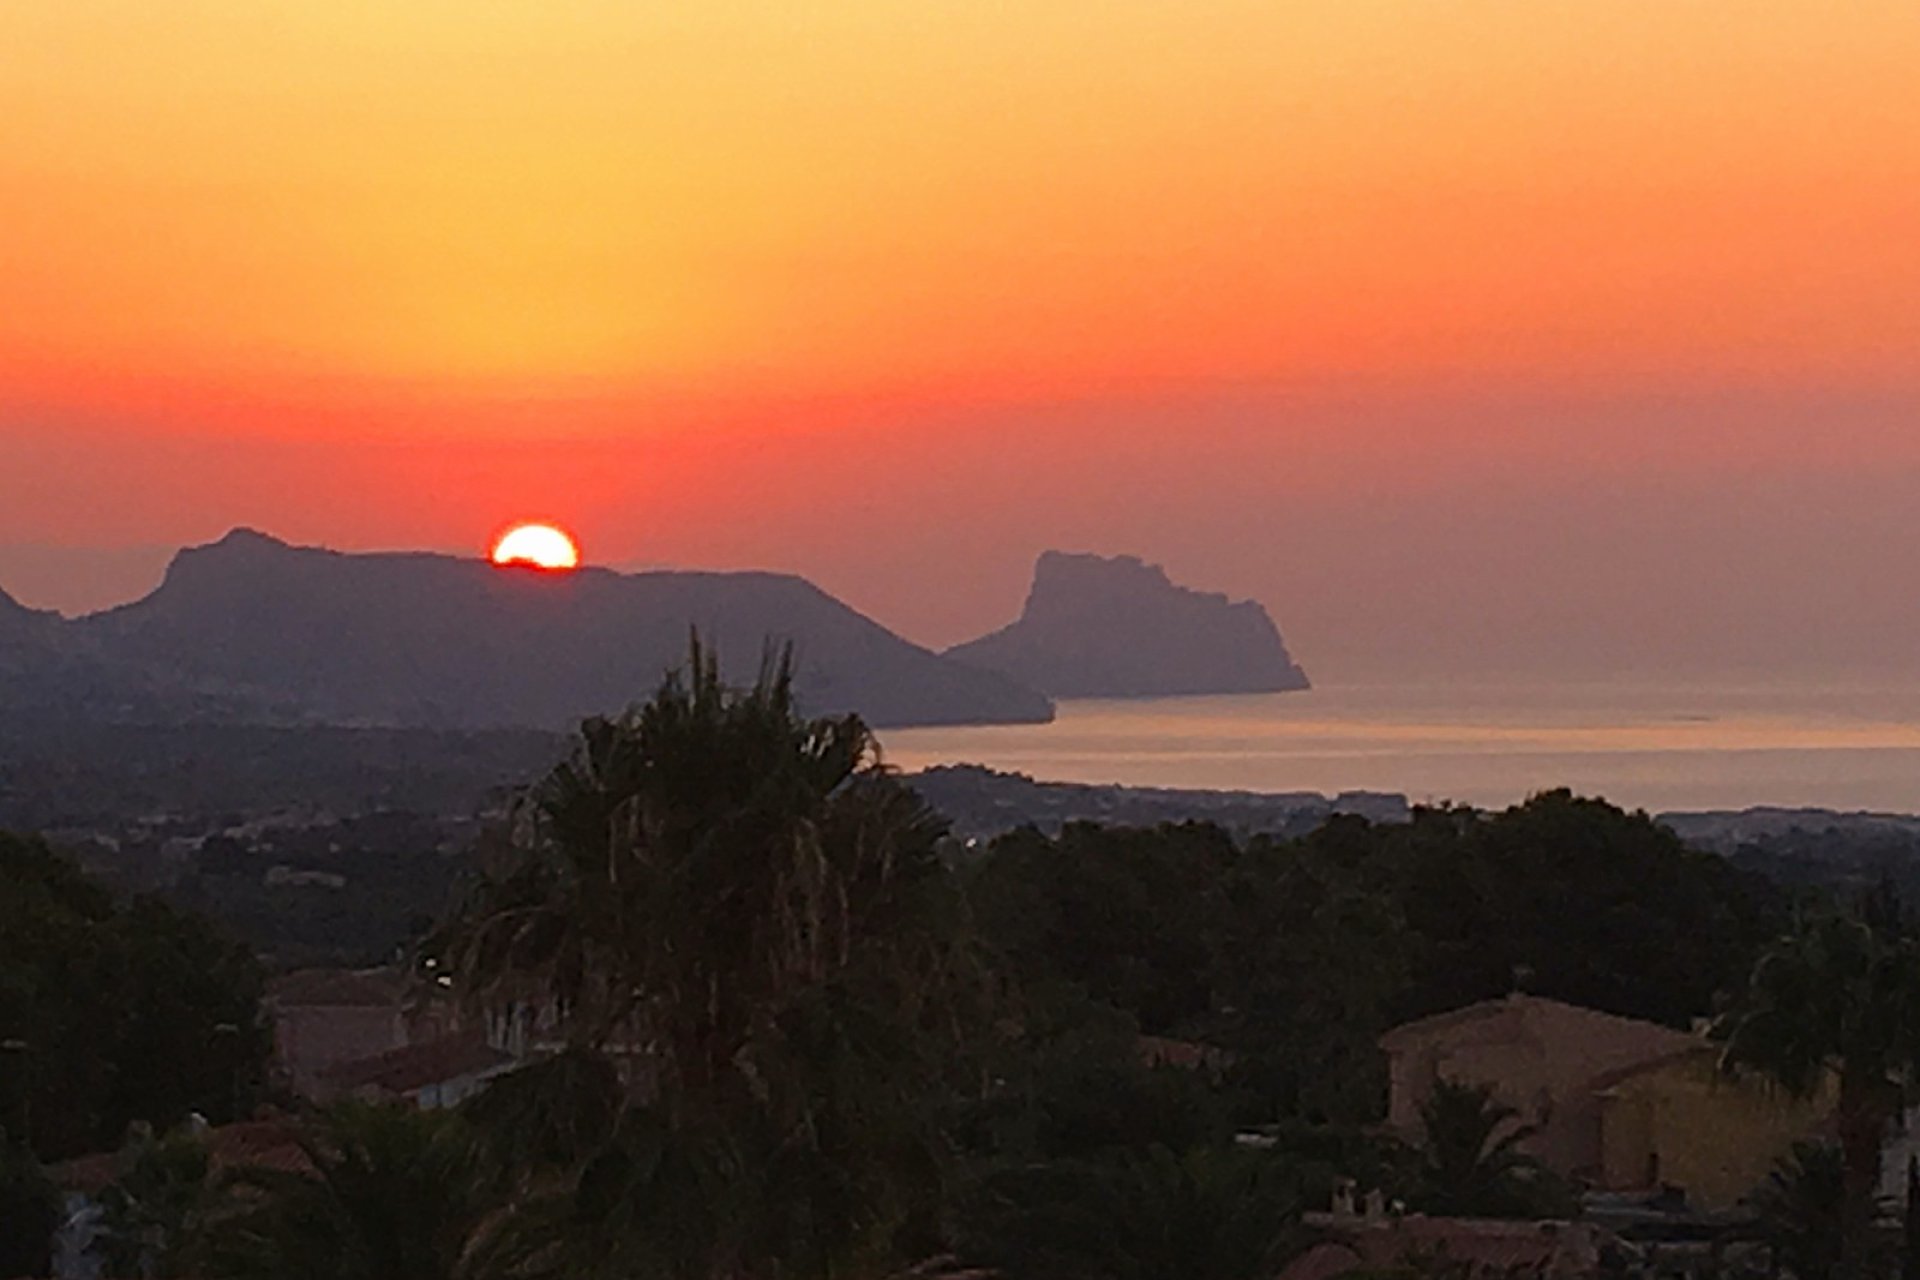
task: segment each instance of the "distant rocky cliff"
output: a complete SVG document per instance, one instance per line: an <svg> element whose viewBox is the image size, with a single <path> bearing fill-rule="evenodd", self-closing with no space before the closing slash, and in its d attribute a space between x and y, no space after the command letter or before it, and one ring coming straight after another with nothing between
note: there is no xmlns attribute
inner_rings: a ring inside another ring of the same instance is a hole
<svg viewBox="0 0 1920 1280"><path fill-rule="evenodd" d="M1172 582L1163 569L1130 556L1106 557L1049 551L1040 557L1022 617L1008 627L949 650L947 656L983 669L1000 672L1055 697L1141 697L1297 690L1309 687L1307 677L1290 655L1276 626L1260 603L1184 588Z"/></svg>

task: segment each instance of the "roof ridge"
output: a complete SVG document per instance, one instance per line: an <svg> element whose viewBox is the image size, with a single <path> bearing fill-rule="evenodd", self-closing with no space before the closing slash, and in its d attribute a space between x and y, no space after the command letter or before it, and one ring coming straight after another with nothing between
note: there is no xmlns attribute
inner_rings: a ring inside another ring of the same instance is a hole
<svg viewBox="0 0 1920 1280"><path fill-rule="evenodd" d="M1488 998L1405 1022L1389 1029L1381 1035L1378 1042L1383 1048L1413 1035L1529 1007L1570 1011L1591 1019L1602 1019L1615 1023L1653 1029L1683 1038L1692 1038L1693 1034L1652 1020L1615 1013L1533 993L1511 992L1506 995Z"/></svg>

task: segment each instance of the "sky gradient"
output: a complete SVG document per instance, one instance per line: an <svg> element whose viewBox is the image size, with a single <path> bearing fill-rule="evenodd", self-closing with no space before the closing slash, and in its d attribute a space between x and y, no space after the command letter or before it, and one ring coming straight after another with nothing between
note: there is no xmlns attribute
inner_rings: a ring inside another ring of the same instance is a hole
<svg viewBox="0 0 1920 1280"><path fill-rule="evenodd" d="M1297 0L1021 4L856 0L821 7L729 0L702 4L67 0L0 7L0 584L32 604L93 608L149 586L167 549L242 524L342 548L425 546L478 554L504 520L554 517L601 563L795 569L918 640L948 643L1004 621L1042 547L1139 552L1194 582L1264 599L1313 671L1357 678L1482 669L1911 672L1920 612L1920 150L1920 7L1910 4Z"/></svg>

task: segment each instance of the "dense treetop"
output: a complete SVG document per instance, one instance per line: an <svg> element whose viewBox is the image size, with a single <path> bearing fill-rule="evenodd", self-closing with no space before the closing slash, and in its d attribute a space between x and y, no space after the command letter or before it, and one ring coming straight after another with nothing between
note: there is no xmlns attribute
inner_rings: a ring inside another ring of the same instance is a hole
<svg viewBox="0 0 1920 1280"><path fill-rule="evenodd" d="M203 922L149 898L120 903L42 841L0 833L0 1067L0 1123L50 1159L114 1147L133 1121L169 1126L191 1112L222 1120L257 1094L271 1035L260 1020L261 971L250 953Z"/></svg>

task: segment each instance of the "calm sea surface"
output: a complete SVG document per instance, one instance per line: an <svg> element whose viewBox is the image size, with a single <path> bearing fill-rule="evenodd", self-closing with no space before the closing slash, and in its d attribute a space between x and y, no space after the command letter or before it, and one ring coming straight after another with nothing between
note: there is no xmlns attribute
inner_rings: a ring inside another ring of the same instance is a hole
<svg viewBox="0 0 1920 1280"><path fill-rule="evenodd" d="M1050 780L1271 791L1364 789L1405 793L1415 801L1451 800L1489 807L1559 785L1653 811L1774 805L1920 812L1920 688L1430 684L1316 689L1305 693L1148 700L1065 701L1053 725L888 731L882 736L889 762L908 769L968 761Z"/></svg>

